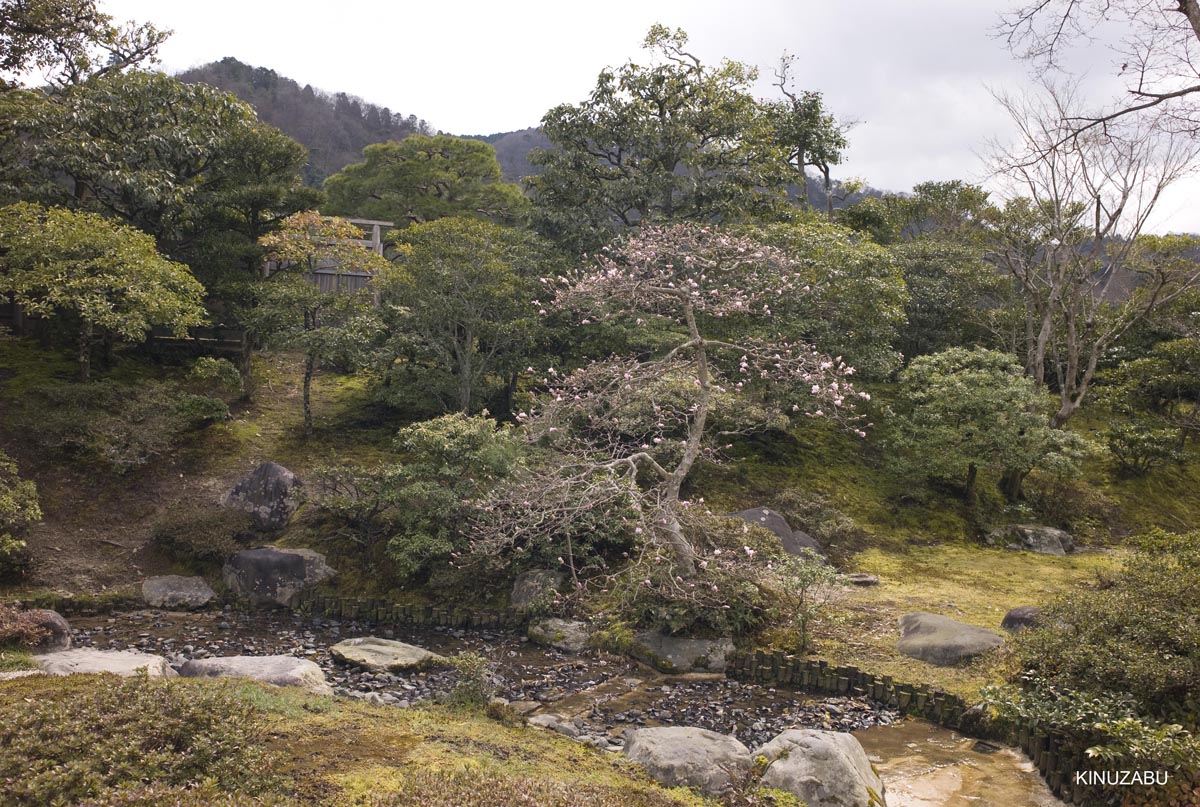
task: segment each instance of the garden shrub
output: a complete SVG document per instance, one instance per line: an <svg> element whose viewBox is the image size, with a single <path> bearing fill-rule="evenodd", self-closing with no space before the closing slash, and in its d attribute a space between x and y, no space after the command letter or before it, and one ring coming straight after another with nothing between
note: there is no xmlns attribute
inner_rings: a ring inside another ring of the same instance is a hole
<svg viewBox="0 0 1200 807"><path fill-rule="evenodd" d="M399 431L394 444L407 461L366 467L328 466L317 471L309 499L344 527L343 531L367 548L367 557L373 557L376 544L385 548L390 571L403 583L427 576L436 565L449 563L452 554L468 549L467 524L474 510L473 501L511 471L520 458L521 448L508 429L498 429L495 421L485 417L453 414L407 427Z"/></svg>
<svg viewBox="0 0 1200 807"><path fill-rule="evenodd" d="M1138 540L1136 548L1120 570L1100 584L1072 590L1042 610L1044 627L1019 633L1013 640L1025 670L1048 679L1055 688L1095 695L1124 695L1133 699L1139 712L1200 726L1200 532L1178 535L1157 531Z"/></svg>
<svg viewBox="0 0 1200 807"><path fill-rule="evenodd" d="M1041 627L1018 632L1013 641L1022 674L1009 686L985 690L988 700L1003 721L1022 722L1035 719L1066 734L1108 769L1169 770L1186 773L1200 768L1200 664L1200 532L1178 535L1157 531L1136 541L1135 550L1119 571L1096 584L1068 592L1042 610Z"/></svg>
<svg viewBox="0 0 1200 807"><path fill-rule="evenodd" d="M495 694L497 689L497 681L493 665L484 657L474 652L462 652L447 658L447 662L457 673L457 680L454 687L445 697L446 703L456 706L483 708Z"/></svg>
<svg viewBox="0 0 1200 807"><path fill-rule="evenodd" d="M158 784L147 784L111 790L78 803L75 807L295 807L295 801L280 796L266 795L253 796L242 793L226 793L207 786L193 787L165 786Z"/></svg>
<svg viewBox="0 0 1200 807"><path fill-rule="evenodd" d="M829 503L827 498L818 494L789 489L779 494L775 501L774 509L784 517L792 529L805 531L825 547L839 547L844 550L856 548L863 543L866 533L856 521Z"/></svg>
<svg viewBox="0 0 1200 807"><path fill-rule="evenodd" d="M655 556L656 548L614 578L613 589L617 603L617 616L638 628L655 630L672 635L703 636L740 636L752 634L766 625L772 613L771 566L782 558L783 552L776 537L765 529L736 519L696 511L689 513L685 529L698 554L697 575L686 580L674 576L674 567L669 558Z"/></svg>
<svg viewBox="0 0 1200 807"><path fill-rule="evenodd" d="M1036 516L1037 522L1061 528L1077 536L1086 536L1092 542L1109 534L1113 525L1119 521L1120 507L1103 489L1096 487L1081 479L1074 479L1034 471L1026 481L1025 490L1026 502Z"/></svg>
<svg viewBox="0 0 1200 807"><path fill-rule="evenodd" d="M405 771L402 792L377 799L371 807L494 807L498 805L511 805L515 807L678 807L682 802L668 792L650 785L621 787L470 770L435 770L414 769Z"/></svg>
<svg viewBox="0 0 1200 807"><path fill-rule="evenodd" d="M47 635L47 629L41 625L37 619L27 611L19 610L10 606L0 603L0 648L7 647L33 647L39 644Z"/></svg>
<svg viewBox="0 0 1200 807"><path fill-rule="evenodd" d="M1156 427L1153 423L1138 420L1130 422L1111 425L1105 432L1108 449L1117 461L1120 470L1124 475L1137 477L1144 476L1156 467L1182 460L1182 455L1178 430Z"/></svg>
<svg viewBox="0 0 1200 807"><path fill-rule="evenodd" d="M68 685L62 680L21 682L34 696L0 698L0 780L6 792L5 804L14 807L41 807L99 798L112 789L150 783L167 789L203 784L220 790L255 795L269 792L277 783L272 760L261 748L266 736L265 720L256 708L233 692L232 686L173 682L141 676L130 678L107 676L72 677Z"/></svg>
<svg viewBox="0 0 1200 807"><path fill-rule="evenodd" d="M26 545L21 535L28 526L40 520L42 515L38 502L36 485L31 481L20 479L16 464L5 454L0 451L0 581L20 576L28 568L29 556Z"/></svg>
<svg viewBox="0 0 1200 807"><path fill-rule="evenodd" d="M194 503L183 503L168 510L152 527L152 541L168 556L185 564L201 570L221 565L229 555L241 549L239 542L253 536L253 520L249 513L237 509Z"/></svg>
<svg viewBox="0 0 1200 807"><path fill-rule="evenodd" d="M219 399L183 392L173 383L144 380L136 385L127 385L105 380L88 383L48 382L28 389L17 414L16 421L42 449L63 452L125 472L171 450L187 432L201 428L228 416L227 406Z"/></svg>

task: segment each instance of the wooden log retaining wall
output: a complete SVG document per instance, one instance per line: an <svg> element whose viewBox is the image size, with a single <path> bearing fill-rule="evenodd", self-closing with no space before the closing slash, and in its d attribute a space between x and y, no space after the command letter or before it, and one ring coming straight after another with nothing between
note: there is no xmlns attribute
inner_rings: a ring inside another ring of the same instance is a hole
<svg viewBox="0 0 1200 807"><path fill-rule="evenodd" d="M523 616L511 611L474 610L423 605L408 605L370 598L341 598L310 590L303 593L296 608L316 616L338 619L355 619L385 624L427 627L517 629L524 624Z"/></svg>

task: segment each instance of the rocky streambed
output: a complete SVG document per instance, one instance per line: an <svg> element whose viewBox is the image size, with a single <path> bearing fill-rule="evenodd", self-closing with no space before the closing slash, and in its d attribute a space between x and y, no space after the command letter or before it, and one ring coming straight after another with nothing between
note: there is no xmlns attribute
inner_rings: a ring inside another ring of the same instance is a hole
<svg viewBox="0 0 1200 807"><path fill-rule="evenodd" d="M519 635L501 631L401 628L344 620L315 619L292 613L224 611L181 612L150 610L72 620L75 647L140 650L164 656L175 666L192 659L245 655L293 655L319 664L337 694L402 708L435 699L454 688L459 673L441 666L403 673L373 672L344 664L331 656L330 647L345 639L366 636L393 638L446 656L474 651L492 662L498 695L537 724L614 753L623 749L630 729L664 726L691 726L733 736L753 750L792 727L854 732L883 779L891 807L1009 807L1016 804L1044 807L1059 805L1026 758L1010 750L988 746L926 722L906 718L882 704L863 698L824 698L732 680L718 674L665 675L621 656L591 653L575 655L536 645Z"/></svg>
<svg viewBox="0 0 1200 807"><path fill-rule="evenodd" d="M365 622L318 619L283 613L247 613L232 610L189 613L151 610L72 620L74 646L104 649L132 649L161 655L177 666L187 660L240 655L292 655L313 661L323 669L336 694L402 707L437 698L453 689L459 673L439 667L403 673L373 672L341 663L328 650L342 639L371 635L400 640L446 656L462 652L475 652L492 662L498 695L532 717L553 712L561 733L594 740L596 744L619 749L628 728L670 725L695 726L733 735L749 745L761 744L792 726L850 731L900 720L899 712L862 698L812 698L787 690L769 689L711 674L664 675L624 657L605 654L567 654L537 645L512 632L384 627Z"/></svg>

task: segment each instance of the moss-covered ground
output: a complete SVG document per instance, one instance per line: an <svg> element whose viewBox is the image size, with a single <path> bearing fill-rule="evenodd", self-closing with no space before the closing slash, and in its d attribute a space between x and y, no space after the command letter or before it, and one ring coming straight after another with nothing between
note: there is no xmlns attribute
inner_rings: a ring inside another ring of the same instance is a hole
<svg viewBox="0 0 1200 807"><path fill-rule="evenodd" d="M696 807L713 803L684 789L665 789L651 782L640 768L619 757L541 730L490 719L481 712L440 707L399 709L312 695L290 688L278 688L247 681L178 680L165 684L151 680L141 684L150 692L165 685L183 697L146 696L150 700L173 703L182 738L191 724L202 725L208 744L221 741L203 715L191 715L187 702L211 696L253 707L249 712L239 709L239 718L261 725L250 735L257 748L235 750L250 760L266 759L260 779L269 790L256 794L268 804L277 796L286 804L332 807L486 807L523 804L532 807ZM135 737L127 737L134 716L124 719L121 704L104 699L102 691L115 683L111 676L72 676L67 679L38 676L0 683L0 694L10 718L0 730L0 767L9 770L27 763L40 771L41 759L18 760L5 757L11 748L31 748L28 754L52 756L56 736L69 744L78 730L54 702L98 702L112 718L91 737L98 754L116 757ZM101 770L92 784L74 779L71 785L100 795L116 783L155 777L150 769L139 773L133 760L120 771ZM163 769L165 749L145 749ZM204 771L185 769L200 782ZM238 804L260 804L249 797Z"/></svg>
<svg viewBox="0 0 1200 807"><path fill-rule="evenodd" d="M1005 634L999 625L1008 609L1020 605L1040 606L1075 585L1090 583L1119 561L1120 552L1089 553L1060 557L957 544L914 547L904 552L870 549L854 557L854 570L874 574L880 578L879 586L851 587L828 604L814 628L815 654L836 664L848 664L908 683L927 684L973 699L984 685L999 683L1011 672L1012 660L1001 650L959 666L938 667L901 655L895 650L898 619L906 613L923 612L939 614ZM784 643L790 638L784 630L766 639Z"/></svg>

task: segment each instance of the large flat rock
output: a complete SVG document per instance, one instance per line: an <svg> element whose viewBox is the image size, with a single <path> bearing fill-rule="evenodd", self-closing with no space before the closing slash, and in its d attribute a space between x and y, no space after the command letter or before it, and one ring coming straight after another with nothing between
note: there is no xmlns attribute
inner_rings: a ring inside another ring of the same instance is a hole
<svg viewBox="0 0 1200 807"><path fill-rule="evenodd" d="M752 767L752 759L749 750L736 738L704 729L688 727L659 727L634 730L624 746L624 753L631 760L644 766L652 779L668 787L693 787L708 795L722 794L741 784Z"/></svg>
<svg viewBox="0 0 1200 807"><path fill-rule="evenodd" d="M241 677L279 686L292 686L301 688L318 695L332 695L333 691L320 667L312 661L285 655L269 656L238 656L195 659L185 662L179 669L180 676L187 678Z"/></svg>
<svg viewBox="0 0 1200 807"><path fill-rule="evenodd" d="M330 647L330 654L338 660L377 672L398 672L422 668L445 661L444 657L420 647L397 641L373 637L346 639Z"/></svg>
<svg viewBox="0 0 1200 807"><path fill-rule="evenodd" d="M972 658L1004 644L1004 638L994 631L960 622L944 616L919 612L905 615L899 621L901 636L896 646L902 654L940 666L952 665Z"/></svg>
<svg viewBox="0 0 1200 807"><path fill-rule="evenodd" d="M78 648L35 656L34 660L42 670L51 675L63 675L107 672L122 676L132 676L144 672L151 677L175 678L176 674L164 657L156 655L126 650L101 650L89 648Z"/></svg>

